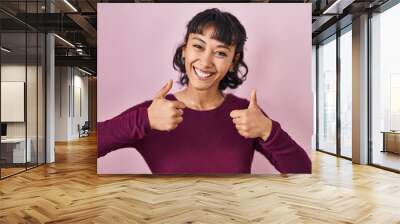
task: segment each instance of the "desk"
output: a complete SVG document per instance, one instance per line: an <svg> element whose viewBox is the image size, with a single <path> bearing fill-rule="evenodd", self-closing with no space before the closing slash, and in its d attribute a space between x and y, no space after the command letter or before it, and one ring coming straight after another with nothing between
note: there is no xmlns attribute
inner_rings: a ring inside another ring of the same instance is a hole
<svg viewBox="0 0 400 224"><path fill-rule="evenodd" d="M383 152L390 152L400 154L400 133L398 130L397 132L393 131L385 131L387 132L382 132L383 134Z"/></svg>
<svg viewBox="0 0 400 224"><path fill-rule="evenodd" d="M28 143L25 152L25 138L7 138L5 139L1 139L1 154L2 158L6 160L6 162L11 163L20 163L31 162L31 146L32 142L30 138L26 138Z"/></svg>

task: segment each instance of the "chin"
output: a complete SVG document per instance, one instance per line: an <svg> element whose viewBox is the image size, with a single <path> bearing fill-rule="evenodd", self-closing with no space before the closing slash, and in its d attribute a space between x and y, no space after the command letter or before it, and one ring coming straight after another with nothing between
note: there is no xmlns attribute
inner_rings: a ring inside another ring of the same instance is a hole
<svg viewBox="0 0 400 224"><path fill-rule="evenodd" d="M195 84L191 83L191 87L194 89L202 91L204 91L212 89L211 87L212 87L211 85L197 84Z"/></svg>
<svg viewBox="0 0 400 224"><path fill-rule="evenodd" d="M200 91L204 91L213 89L213 88L216 84L215 82L211 82L207 83L196 81L198 80L193 81L189 80L190 85L192 88Z"/></svg>

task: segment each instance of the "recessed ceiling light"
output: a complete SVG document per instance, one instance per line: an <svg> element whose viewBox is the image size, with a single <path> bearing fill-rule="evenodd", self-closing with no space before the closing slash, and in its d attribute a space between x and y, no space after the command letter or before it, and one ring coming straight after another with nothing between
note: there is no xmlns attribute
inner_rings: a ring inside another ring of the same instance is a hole
<svg viewBox="0 0 400 224"><path fill-rule="evenodd" d="M10 53L12 51L4 47L1 47L1 51L3 51L7 53Z"/></svg>

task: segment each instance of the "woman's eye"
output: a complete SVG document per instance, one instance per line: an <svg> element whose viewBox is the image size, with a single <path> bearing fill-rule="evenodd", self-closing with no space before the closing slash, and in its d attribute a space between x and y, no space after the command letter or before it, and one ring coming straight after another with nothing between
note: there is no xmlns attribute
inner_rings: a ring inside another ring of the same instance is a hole
<svg viewBox="0 0 400 224"><path fill-rule="evenodd" d="M202 46L195 44L192 46L199 49L202 49Z"/></svg>
<svg viewBox="0 0 400 224"><path fill-rule="evenodd" d="M219 52L221 51L217 52L216 51L216 55L221 57L225 57L228 55L224 52Z"/></svg>

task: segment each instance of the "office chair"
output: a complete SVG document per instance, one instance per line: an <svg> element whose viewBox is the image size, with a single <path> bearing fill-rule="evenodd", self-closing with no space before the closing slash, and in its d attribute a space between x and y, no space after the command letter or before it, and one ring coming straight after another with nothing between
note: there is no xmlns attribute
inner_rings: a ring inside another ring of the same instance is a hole
<svg viewBox="0 0 400 224"><path fill-rule="evenodd" d="M82 137L87 137L89 134L90 124L89 126L89 121L85 121L84 125L81 128L79 124L78 126L79 134L79 138Z"/></svg>

